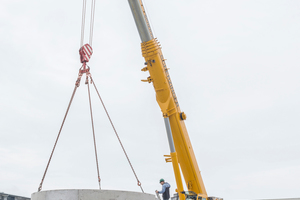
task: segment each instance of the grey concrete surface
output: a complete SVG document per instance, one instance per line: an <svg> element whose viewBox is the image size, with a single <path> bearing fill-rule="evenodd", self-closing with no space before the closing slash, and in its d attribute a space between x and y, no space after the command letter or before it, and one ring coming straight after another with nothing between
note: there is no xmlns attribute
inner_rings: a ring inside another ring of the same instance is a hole
<svg viewBox="0 0 300 200"><path fill-rule="evenodd" d="M155 195L143 193L135 192L124 191L112 190L99 190L79 189L68 189L64 190L53 190L37 192L32 194L31 196L31 200L155 200Z"/></svg>

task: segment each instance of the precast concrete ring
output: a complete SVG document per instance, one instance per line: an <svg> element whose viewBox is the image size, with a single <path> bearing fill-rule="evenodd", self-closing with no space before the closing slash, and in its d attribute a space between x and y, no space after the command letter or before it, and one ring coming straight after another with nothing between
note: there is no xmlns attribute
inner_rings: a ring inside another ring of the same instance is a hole
<svg viewBox="0 0 300 200"><path fill-rule="evenodd" d="M34 193L31 196L31 200L156 200L155 195L137 192L126 191L110 190L103 190L81 189L65 189L63 190L54 190L42 191Z"/></svg>

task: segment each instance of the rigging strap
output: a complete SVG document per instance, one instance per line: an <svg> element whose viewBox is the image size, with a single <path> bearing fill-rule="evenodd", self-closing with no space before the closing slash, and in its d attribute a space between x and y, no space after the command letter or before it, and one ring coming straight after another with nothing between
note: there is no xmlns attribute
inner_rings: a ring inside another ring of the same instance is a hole
<svg viewBox="0 0 300 200"><path fill-rule="evenodd" d="M51 160L55 149L59 138L64 124L66 118L68 113L76 91L78 86L76 85L74 89L68 106L62 123L57 137L52 151L48 162L44 173L40 184L38 190L38 192L41 191L43 182L45 177Z"/></svg>
<svg viewBox="0 0 300 200"><path fill-rule="evenodd" d="M75 83L75 87L74 89L69 103L62 123L57 137L53 148L48 162L40 184L38 190L39 193L42 189L42 186L55 149L63 127L65 121L77 89L80 85L81 78L85 72L86 78L85 84L87 84L89 100L89 104L91 117L91 121L93 134L94 146L97 170L99 189L101 189L101 180L99 170L96 142L94 127L91 99L90 93L89 80L90 77L90 84L93 84L96 91L102 104L108 118L116 135L125 155L132 170L135 176L137 181L137 185L141 188L142 192L145 193L143 189L135 171L131 163L123 145L117 132L111 119L98 91L96 86L91 76L89 66L85 63L89 62L89 60L93 52L92 48L93 28L94 24L95 6L95 0L92 0L91 13L90 29L90 33L89 44L83 45L84 37L85 22L86 8L86 0L83 0L82 18L81 31L81 42L80 44L81 48L79 49L80 59L82 66L79 70L78 78Z"/></svg>
<svg viewBox="0 0 300 200"><path fill-rule="evenodd" d="M92 108L90 93L89 81L89 77L91 77L91 75L88 71L86 74L86 80L85 85L86 83L88 88L89 104L91 117L92 129L93 133L93 137L94 147L95 155L97 170L98 179L99 189L101 189L101 180L99 171L98 158L97 154L96 141L94 127L93 117ZM92 80L91 78L91 82L92 84Z"/></svg>
<svg viewBox="0 0 300 200"><path fill-rule="evenodd" d="M141 185L141 182L140 182L134 169L129 158L123 145L120 138L112 121L107 110L101 97L96 86L94 81L93 81L92 77L90 77L91 79L92 84L93 84L99 98L103 107L110 122L112 127L119 142L125 155L130 166L133 172L135 177L136 177L137 183L137 184L141 189L144 194L144 191Z"/></svg>

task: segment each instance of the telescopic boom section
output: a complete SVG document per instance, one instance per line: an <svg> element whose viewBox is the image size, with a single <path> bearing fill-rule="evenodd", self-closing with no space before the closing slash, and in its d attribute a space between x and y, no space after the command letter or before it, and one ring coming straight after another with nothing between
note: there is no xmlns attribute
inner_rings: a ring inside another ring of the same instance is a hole
<svg viewBox="0 0 300 200"><path fill-rule="evenodd" d="M141 0L128 0L137 28L142 42L147 42L153 39L153 36L151 28L147 17L142 3Z"/></svg>
<svg viewBox="0 0 300 200"><path fill-rule="evenodd" d="M178 192L181 200L185 197L179 192L183 191L180 171L178 165L179 164L188 190L194 192L199 196L207 199L207 194L205 188L200 172L195 156L184 122L186 118L185 114L181 111L176 96L161 49L160 45L157 40L153 36L152 31L141 0L128 0L142 43L141 42L142 54L145 59L145 64L148 65L141 70L144 71L149 71L150 75L147 79L142 81L151 83L152 81L156 94L156 98L165 119L166 127L170 126L173 141L169 141L171 154L171 158L174 170ZM173 142L176 152L173 152L171 147Z"/></svg>

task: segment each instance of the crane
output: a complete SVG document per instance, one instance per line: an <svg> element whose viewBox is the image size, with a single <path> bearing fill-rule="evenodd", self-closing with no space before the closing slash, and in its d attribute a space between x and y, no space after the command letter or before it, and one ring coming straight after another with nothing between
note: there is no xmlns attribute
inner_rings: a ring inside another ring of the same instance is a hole
<svg viewBox="0 0 300 200"><path fill-rule="evenodd" d="M163 54L162 53L160 44L156 38L154 38L143 4L142 0L128 0L139 34L141 41L141 45L142 55L145 60L145 67L142 68L142 71L147 72L148 71L150 75L144 82L152 83L156 94L156 100L162 112L166 129L170 151L170 155L166 155L166 162L172 162L177 187L176 191L180 200L223 200L220 198L208 197L200 172L188 133L184 121L186 117L185 113L181 111ZM100 178L95 137L92 110L90 96L89 82L94 85L96 91L108 117L110 122L119 141L137 180L138 185L143 190L130 162L126 152L122 144L96 87L90 73L90 69L87 64L93 52L91 45L92 43L95 1L93 0L92 7L90 40L89 44L83 46L86 2L84 0L83 9L81 41L81 47L79 51L82 66L79 70L78 77L76 81L74 90L56 140L46 168L39 186L38 191L41 191L44 180L58 140L76 91L80 84L83 74L86 74L86 80L85 84L88 86L88 90L90 107L93 135L98 177L99 189L101 189ZM182 173L188 191L184 191L181 173Z"/></svg>
<svg viewBox="0 0 300 200"><path fill-rule="evenodd" d="M211 200L220 198L208 197L192 146L184 121L186 118L186 114L181 111L168 70L165 60L162 53L160 44L156 38L154 38L148 18L144 8L142 0L128 0L138 31L141 41L141 45L142 55L145 60L145 67L141 70L145 72L148 71L150 75L144 82L152 83L156 94L156 100L162 112L166 129L170 150L170 155L166 156L166 162L172 162L177 188L177 192L180 200L189 199L202 200L211 199ZM181 171L184 178L188 191L184 191L181 175Z"/></svg>

